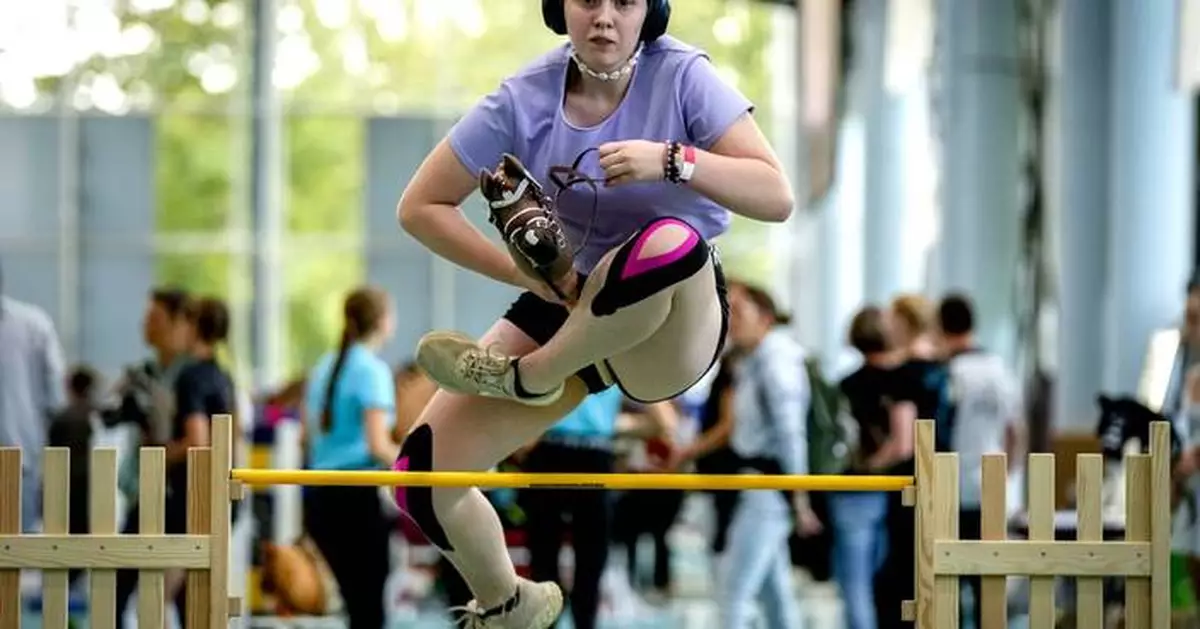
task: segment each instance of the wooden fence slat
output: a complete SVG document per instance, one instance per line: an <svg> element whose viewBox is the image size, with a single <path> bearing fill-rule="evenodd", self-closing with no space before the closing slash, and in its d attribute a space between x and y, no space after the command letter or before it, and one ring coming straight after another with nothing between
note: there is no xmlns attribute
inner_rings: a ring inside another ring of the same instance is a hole
<svg viewBox="0 0 1200 629"><path fill-rule="evenodd" d="M44 449L43 468L43 530L46 535L69 534L71 488L70 479L70 448L53 447ZM69 617L69 570L42 570L42 597L43 601L42 622L43 629L67 629Z"/></svg>
<svg viewBox="0 0 1200 629"><path fill-rule="evenodd" d="M1036 453L1029 455L1028 500L1029 539L1035 541L1053 541L1055 537L1054 523L1055 503L1054 498L1055 476L1055 458L1053 454ZM1054 629L1056 622L1055 595L1054 591L1055 577L1030 577L1030 586L1029 625L1030 629Z"/></svg>
<svg viewBox="0 0 1200 629"><path fill-rule="evenodd" d="M935 516L934 477L934 455L935 451L934 424L933 420L919 420L915 426L914 457L916 484L916 505L914 509L916 543L915 548L915 611L917 627L934 627L934 602L935 590L934 559L934 530L932 526ZM902 615L904 610L898 610Z"/></svg>
<svg viewBox="0 0 1200 629"><path fill-rule="evenodd" d="M0 448L0 534L21 534L22 471L21 466L22 454L20 448ZM20 570L0 570L0 629L19 629L21 615Z"/></svg>
<svg viewBox="0 0 1200 629"><path fill-rule="evenodd" d="M1103 478L1103 457L1099 454L1078 454L1077 458L1076 483L1077 541L1096 542L1103 542L1102 496ZM1077 580L1076 627L1104 627L1103 578L1080 578Z"/></svg>
<svg viewBox="0 0 1200 629"><path fill-rule="evenodd" d="M217 415L213 417L209 476L210 496L209 517L212 537L210 541L211 558L210 565L210 595L209 599L210 629L227 629L229 613L229 565L231 522L231 506L230 485L232 462L233 419L231 415Z"/></svg>
<svg viewBox="0 0 1200 629"><path fill-rule="evenodd" d="M959 535L959 470L958 455L953 453L936 453L935 458L934 487L935 518L932 524L935 540L957 540ZM958 629L960 625L960 576L936 574L934 581L934 611L937 629Z"/></svg>
<svg viewBox="0 0 1200 629"><path fill-rule="evenodd" d="M1003 454L986 454L982 458L981 497L981 539L985 541L1003 541L1007 539L1007 456ZM984 576L980 581L980 599L974 602L980 609L981 629L1007 629L1007 577Z"/></svg>
<svg viewBox="0 0 1200 629"><path fill-rule="evenodd" d="M160 447L144 447L140 449L139 472L139 535L160 535L165 533L165 450ZM165 572L161 570L140 570L138 578L138 627L146 629L162 629L165 625Z"/></svg>
<svg viewBox="0 0 1200 629"><path fill-rule="evenodd" d="M209 535L211 531L210 491L211 487L211 451L207 448L191 448L188 453L187 488L187 509L188 513L187 532L193 535ZM186 607L183 621L185 629L202 629L209 626L211 589L210 570L189 570L186 575Z"/></svg>
<svg viewBox="0 0 1200 629"><path fill-rule="evenodd" d="M90 504L90 530L93 535L116 535L118 531L117 496L118 488L118 465L117 450L109 448L91 450ZM118 623L116 605L117 574L115 570L92 570L89 577L89 614L90 626L94 629L116 629Z"/></svg>
<svg viewBox="0 0 1200 629"><path fill-rule="evenodd" d="M1150 541L1151 527L1150 509L1151 505L1150 488L1151 459L1149 455L1139 454L1131 454L1125 456L1126 488L1126 541ZM1146 578L1128 577L1125 583L1125 629L1149 629L1151 613L1151 580Z"/></svg>
<svg viewBox="0 0 1200 629"><path fill-rule="evenodd" d="M1151 425L1151 435L1149 447L1151 462L1151 476L1149 480L1151 561L1151 615L1150 624L1153 629L1171 629L1170 564L1172 525L1172 516L1170 503L1171 481L1171 454L1169 425L1165 422L1156 422Z"/></svg>

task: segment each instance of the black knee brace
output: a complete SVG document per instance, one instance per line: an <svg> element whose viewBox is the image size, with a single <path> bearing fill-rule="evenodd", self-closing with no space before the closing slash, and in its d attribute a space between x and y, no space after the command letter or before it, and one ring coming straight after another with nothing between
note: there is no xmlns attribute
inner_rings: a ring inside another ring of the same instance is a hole
<svg viewBox="0 0 1200 629"><path fill-rule="evenodd" d="M444 551L453 552L453 548L434 511L431 487L396 487L395 495L397 504L415 523L431 544ZM432 429L427 425L421 425L407 437L393 469L399 471L432 472Z"/></svg>
<svg viewBox="0 0 1200 629"><path fill-rule="evenodd" d="M710 246L695 229L683 221L675 218L663 217L651 221L618 249L606 274L604 283L594 299L591 308L595 316L611 315L619 309L642 301L664 289L679 283L700 271L711 256ZM690 236L674 250L652 258L640 258L638 254L658 229L668 226L681 226L688 230Z"/></svg>

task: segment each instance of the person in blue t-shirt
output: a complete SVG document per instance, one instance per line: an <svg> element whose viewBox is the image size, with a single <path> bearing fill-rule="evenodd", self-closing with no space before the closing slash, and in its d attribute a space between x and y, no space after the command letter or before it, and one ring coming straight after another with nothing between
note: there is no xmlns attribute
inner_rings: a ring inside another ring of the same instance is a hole
<svg viewBox="0 0 1200 629"><path fill-rule="evenodd" d="M391 367L376 353L393 332L393 315L388 295L379 289L368 287L353 291L344 303L344 328L339 349L324 356L310 372L305 395L304 423L310 468L324 470L354 470L387 468L400 451L392 436L395 414L395 391ZM304 517L306 530L326 560L342 594L351 629L377 629L385 623L384 598L385 584L390 570L389 551L390 522L382 507L380 491L373 487L309 487L305 494Z"/></svg>
<svg viewBox="0 0 1200 629"><path fill-rule="evenodd" d="M576 629L594 629L598 610L601 578L607 561L610 521L609 492L605 490L533 489L519 492L520 503L527 516L528 547L532 577L535 581L551 581L561 583L558 560L565 533L569 530L574 556L574 573L570 595L572 615ZM600 474L613 472L613 443L617 421L624 397L619 388L614 387L589 396L574 410L544 434L522 460L523 471L534 473L583 473Z"/></svg>

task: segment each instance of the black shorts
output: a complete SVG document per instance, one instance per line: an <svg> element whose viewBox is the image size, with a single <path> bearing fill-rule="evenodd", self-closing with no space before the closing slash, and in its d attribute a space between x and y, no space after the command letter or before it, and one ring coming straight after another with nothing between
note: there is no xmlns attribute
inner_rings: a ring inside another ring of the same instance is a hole
<svg viewBox="0 0 1200 629"><path fill-rule="evenodd" d="M533 292L523 292L511 305L503 317L527 335L540 346L545 345L564 326L570 311L563 305L546 301ZM716 363L722 353L728 328L729 312L726 281L718 258L713 257L717 293L722 311L721 337L712 364ZM598 369L592 364L575 373L588 387L589 393L599 393L609 388L612 384L606 384ZM580 274L577 285L581 289L586 279L586 275Z"/></svg>
<svg viewBox="0 0 1200 629"><path fill-rule="evenodd" d="M565 306L544 300L535 293L526 291L522 293L510 306L503 318L509 321L533 340L540 346L545 345L565 323L570 312ZM576 373L587 386L589 393L597 393L608 389L611 385L605 383L598 369L592 364ZM582 287L586 277L580 274L577 286Z"/></svg>

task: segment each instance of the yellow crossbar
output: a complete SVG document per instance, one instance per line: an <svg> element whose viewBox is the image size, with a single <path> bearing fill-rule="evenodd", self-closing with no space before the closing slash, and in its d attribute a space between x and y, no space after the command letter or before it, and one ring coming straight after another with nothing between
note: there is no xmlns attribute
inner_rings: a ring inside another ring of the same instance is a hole
<svg viewBox="0 0 1200 629"><path fill-rule="evenodd" d="M432 487L532 488L608 489L631 490L667 489L700 491L731 490L871 491L900 491L914 484L910 476L809 476L669 474L565 474L446 472L347 471L239 469L232 469L232 478L249 486L293 485L316 486L409 486Z"/></svg>

